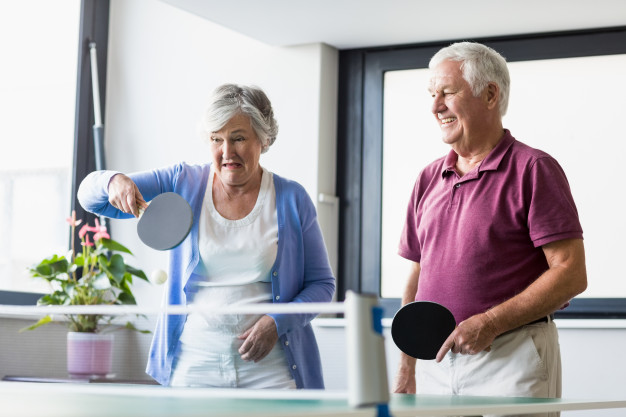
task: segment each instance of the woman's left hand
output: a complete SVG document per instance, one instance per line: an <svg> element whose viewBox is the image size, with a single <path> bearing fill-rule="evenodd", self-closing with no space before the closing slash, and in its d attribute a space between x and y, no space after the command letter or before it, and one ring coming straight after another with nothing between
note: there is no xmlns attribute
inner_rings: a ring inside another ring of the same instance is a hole
<svg viewBox="0 0 626 417"><path fill-rule="evenodd" d="M278 336L275 322L270 316L264 315L251 327L237 338L244 341L238 352L243 360L257 362L264 358L272 349L278 340Z"/></svg>

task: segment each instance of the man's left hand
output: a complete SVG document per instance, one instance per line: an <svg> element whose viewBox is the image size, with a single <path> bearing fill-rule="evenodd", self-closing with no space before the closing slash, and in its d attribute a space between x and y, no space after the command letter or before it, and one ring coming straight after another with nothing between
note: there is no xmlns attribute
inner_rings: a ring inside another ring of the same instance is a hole
<svg viewBox="0 0 626 417"><path fill-rule="evenodd" d="M498 334L490 318L484 313L475 315L460 323L442 345L436 357L436 362L441 362L448 351L455 353L474 355L482 351L489 351L494 340Z"/></svg>

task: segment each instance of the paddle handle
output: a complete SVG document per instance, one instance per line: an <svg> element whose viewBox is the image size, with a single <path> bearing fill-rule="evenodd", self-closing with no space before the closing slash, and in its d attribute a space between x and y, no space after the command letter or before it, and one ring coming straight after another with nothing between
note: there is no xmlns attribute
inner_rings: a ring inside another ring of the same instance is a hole
<svg viewBox="0 0 626 417"><path fill-rule="evenodd" d="M140 207L138 204L137 209L139 213L138 218L139 220L143 215L145 212L147 208L147 205L145 208L141 206ZM150 203L148 202L147 204L149 205Z"/></svg>

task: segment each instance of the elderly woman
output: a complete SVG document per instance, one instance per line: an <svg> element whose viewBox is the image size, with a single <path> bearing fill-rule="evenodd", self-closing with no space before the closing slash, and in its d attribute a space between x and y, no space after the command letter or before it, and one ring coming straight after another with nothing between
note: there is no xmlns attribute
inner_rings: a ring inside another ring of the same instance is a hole
<svg viewBox="0 0 626 417"><path fill-rule="evenodd" d="M335 285L313 203L301 185L272 173L260 165L260 157L275 141L278 129L271 104L265 93L258 88L228 84L217 88L204 120L205 129L211 152L211 163L200 165L179 164L166 168L126 175L110 171L97 171L85 178L78 192L79 201L85 209L96 214L117 218L138 217L138 209L160 193L176 192L188 201L194 213L194 222L189 236L170 252L168 299L170 304L181 305L193 303L214 306L268 302L281 303L322 302L332 301ZM319 352L310 322L315 314L226 315L194 313L187 315L162 315L159 319L150 351L147 373L163 385L186 386L262 388L324 388Z"/></svg>

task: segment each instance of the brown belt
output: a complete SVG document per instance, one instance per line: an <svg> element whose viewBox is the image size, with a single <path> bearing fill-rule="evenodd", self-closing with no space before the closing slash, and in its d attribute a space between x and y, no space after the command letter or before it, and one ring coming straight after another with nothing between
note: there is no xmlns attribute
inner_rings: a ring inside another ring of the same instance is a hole
<svg viewBox="0 0 626 417"><path fill-rule="evenodd" d="M529 323L527 323L527 325L531 325L541 323L546 323L554 320L554 314L550 314L550 315L542 317L536 320Z"/></svg>

